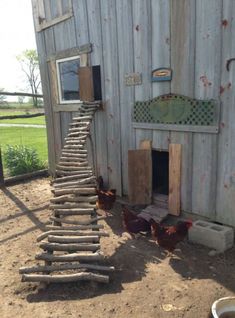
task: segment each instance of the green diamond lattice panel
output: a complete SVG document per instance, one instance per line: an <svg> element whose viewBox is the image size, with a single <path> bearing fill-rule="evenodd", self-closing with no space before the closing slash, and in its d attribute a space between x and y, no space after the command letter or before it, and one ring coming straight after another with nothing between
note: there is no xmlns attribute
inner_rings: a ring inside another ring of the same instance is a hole
<svg viewBox="0 0 235 318"><path fill-rule="evenodd" d="M215 100L199 100L190 98L185 96L173 94L169 94L167 95L162 95L158 97L148 101L140 102L136 102L134 106L133 116L134 122L145 123L171 124L184 125L193 125L208 126L215 125L216 121L217 108L217 104Z"/></svg>

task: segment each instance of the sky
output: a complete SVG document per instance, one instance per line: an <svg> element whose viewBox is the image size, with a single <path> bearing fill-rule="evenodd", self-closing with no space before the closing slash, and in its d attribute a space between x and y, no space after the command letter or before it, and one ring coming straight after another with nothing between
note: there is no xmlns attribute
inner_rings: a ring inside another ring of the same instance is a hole
<svg viewBox="0 0 235 318"><path fill-rule="evenodd" d="M20 54L27 49L36 49L33 21L31 2L31 0L0 0L0 50L0 88L4 88L7 91L26 91L27 86L24 74L21 69L19 63L16 59L16 56Z"/></svg>

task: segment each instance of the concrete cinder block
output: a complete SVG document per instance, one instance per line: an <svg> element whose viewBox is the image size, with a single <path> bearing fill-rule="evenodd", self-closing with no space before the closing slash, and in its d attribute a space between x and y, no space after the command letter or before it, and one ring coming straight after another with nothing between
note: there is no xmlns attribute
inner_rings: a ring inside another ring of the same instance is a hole
<svg viewBox="0 0 235 318"><path fill-rule="evenodd" d="M188 233L189 241L206 246L210 248L212 248L220 252L223 252L228 249L232 247L234 242L234 232L232 228L226 226L220 225L205 221L198 220L194 222L193 221L193 226L190 228Z"/></svg>

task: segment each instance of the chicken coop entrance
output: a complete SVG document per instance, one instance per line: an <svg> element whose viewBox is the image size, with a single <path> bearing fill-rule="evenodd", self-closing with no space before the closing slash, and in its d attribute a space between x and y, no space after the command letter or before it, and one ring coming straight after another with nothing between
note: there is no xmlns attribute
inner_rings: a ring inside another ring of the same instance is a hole
<svg viewBox="0 0 235 318"><path fill-rule="evenodd" d="M181 158L182 144L169 144L169 152L153 150L151 148L134 150L128 150L128 162L129 200L131 204L150 204L155 203L155 194L167 197L169 213L175 215L179 215L180 211L181 181Z"/></svg>
<svg viewBox="0 0 235 318"><path fill-rule="evenodd" d="M165 151L161 151L153 150L152 153L152 189L153 195L157 194L168 195L169 193L169 152Z"/></svg>

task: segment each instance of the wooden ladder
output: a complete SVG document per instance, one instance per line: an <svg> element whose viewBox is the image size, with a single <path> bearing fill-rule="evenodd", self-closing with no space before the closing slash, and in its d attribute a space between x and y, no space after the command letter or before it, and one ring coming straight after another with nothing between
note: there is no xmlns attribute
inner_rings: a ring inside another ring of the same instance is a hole
<svg viewBox="0 0 235 318"><path fill-rule="evenodd" d="M53 187L52 192L54 196L51 200L50 208L53 214L50 218L52 225L46 226L46 231L37 237L37 241L43 252L35 256L35 259L44 261L44 265L20 268L19 272L22 274L22 281L27 282L43 282L48 283L73 282L83 280L90 280L105 283L109 282L109 277L108 272L114 271L114 267L99 265L104 258L100 248L100 237L109 235L103 231L103 225L98 224L98 221L104 217L97 217L96 206L97 197L96 190L96 178L94 174L94 168L89 165L86 144L87 139L90 135L90 126L95 112L99 107L99 103L95 102L84 102L82 106L78 117L74 117L70 126L65 142L59 162L56 167L56 177L53 182Z"/></svg>

